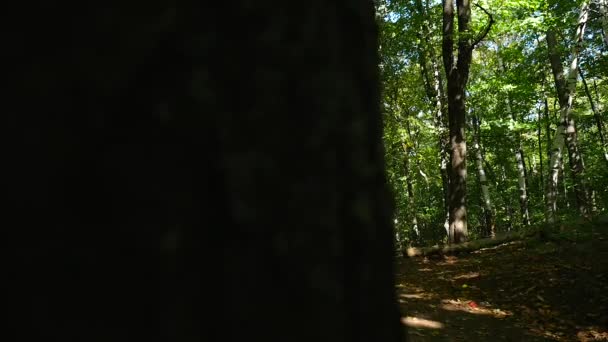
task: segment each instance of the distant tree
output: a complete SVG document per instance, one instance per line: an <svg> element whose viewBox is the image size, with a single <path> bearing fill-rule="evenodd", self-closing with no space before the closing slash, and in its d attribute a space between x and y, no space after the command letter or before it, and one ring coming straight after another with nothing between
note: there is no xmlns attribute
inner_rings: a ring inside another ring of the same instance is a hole
<svg viewBox="0 0 608 342"><path fill-rule="evenodd" d="M560 112L559 125L553 141L549 166L549 177L546 190L547 204L546 214L548 223L555 223L557 185L564 145L566 145L570 163L570 168L574 183L578 210L583 217L589 215L588 195L583 174L585 168L579 146L575 118L572 112L578 76L578 69L579 55L582 49L585 30L589 13L589 2L584 1L581 8L578 23L575 34L570 65L567 74L563 71L561 59L557 50L557 40L555 32L551 30L547 30L547 38L548 54L560 105Z"/></svg>
<svg viewBox="0 0 608 342"><path fill-rule="evenodd" d="M473 151L475 154L475 159L479 181L481 189L484 212L485 224L485 232L488 236L495 237L496 233L495 220L495 210L491 198L489 188L489 184L484 167L485 161L480 140L479 118L475 115L472 115L471 120L473 131Z"/></svg>
<svg viewBox="0 0 608 342"><path fill-rule="evenodd" d="M422 0L415 0L416 15L419 19L421 31L418 47L420 58L420 64L426 92L429 102L433 103L434 124L438 134L438 146L440 165L439 165L444 201L445 218L444 229L449 237L449 186L448 165L450 153L450 148L448 126L448 109L444 83L444 78L440 68L440 61L435 52L435 48L431 44L432 40L431 29L432 23L428 16L430 11L428 0L423 7Z"/></svg>

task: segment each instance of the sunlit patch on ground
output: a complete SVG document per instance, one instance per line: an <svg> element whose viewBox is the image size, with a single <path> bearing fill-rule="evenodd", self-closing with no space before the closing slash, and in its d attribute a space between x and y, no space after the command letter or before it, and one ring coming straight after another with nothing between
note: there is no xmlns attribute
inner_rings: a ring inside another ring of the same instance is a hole
<svg viewBox="0 0 608 342"><path fill-rule="evenodd" d="M402 294L398 296L401 298L414 299L423 299L425 298L424 294Z"/></svg>
<svg viewBox="0 0 608 342"><path fill-rule="evenodd" d="M589 328L578 332L577 337L580 342L583 342L608 341L608 331L604 330L605 331L601 331L598 329Z"/></svg>
<svg viewBox="0 0 608 342"><path fill-rule="evenodd" d="M478 272L467 272L469 273L460 274L451 278L454 280L466 280L475 279L480 277L480 273Z"/></svg>
<svg viewBox="0 0 608 342"><path fill-rule="evenodd" d="M444 328L444 324L440 322L416 317L406 317L401 317L401 323L411 328L415 328L436 329L440 329Z"/></svg>
<svg viewBox="0 0 608 342"><path fill-rule="evenodd" d="M444 256L444 261L442 262L438 262L437 265L439 266L452 265L457 263L459 259L457 257L453 256Z"/></svg>
<svg viewBox="0 0 608 342"><path fill-rule="evenodd" d="M411 284L405 283L401 283L395 286L402 291L403 291L407 290L408 292L417 293L422 293L427 291L421 287L419 287Z"/></svg>
<svg viewBox="0 0 608 342"><path fill-rule="evenodd" d="M477 254L485 252L483 251L488 251L497 250L505 247L506 246L514 245L518 245L522 244L522 241L510 241L512 242L508 242L494 246L490 247L481 248L475 251L470 252L473 254Z"/></svg>
<svg viewBox="0 0 608 342"><path fill-rule="evenodd" d="M449 311L460 311L480 315L487 315L491 316L495 318L504 318L512 315L512 312L503 310L497 308L493 308L483 304L479 304L473 301L459 299L455 300L448 299L446 300L442 300L441 309Z"/></svg>
<svg viewBox="0 0 608 342"><path fill-rule="evenodd" d="M432 299L436 297L434 294L426 292L420 292L418 293L409 293L399 294L399 298L408 299L416 299L427 300Z"/></svg>

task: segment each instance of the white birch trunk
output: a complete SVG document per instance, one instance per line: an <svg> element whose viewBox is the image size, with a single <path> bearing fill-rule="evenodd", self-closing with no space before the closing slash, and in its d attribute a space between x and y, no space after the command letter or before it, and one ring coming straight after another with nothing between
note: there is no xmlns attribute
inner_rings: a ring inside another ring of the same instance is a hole
<svg viewBox="0 0 608 342"><path fill-rule="evenodd" d="M473 143L476 159L475 157L479 181L481 186L483 203L486 211L486 218L490 220L486 224L490 236L494 237L495 235L494 217L495 213L492 205L486 173L484 167L484 159L479 140L479 123L477 117L473 117L474 139Z"/></svg>
<svg viewBox="0 0 608 342"><path fill-rule="evenodd" d="M430 56L433 73L434 88L436 96L435 107L435 120L439 135L440 170L442 177L447 178L443 185L444 187L448 186L449 181L447 176L448 172L447 168L448 164L447 136L447 130L445 126L445 121L444 112L446 104L444 101L445 97L442 78L440 70L436 60L436 56L431 47ZM445 209L444 229L446 230L446 235L449 235L449 211L447 208L447 197L444 193ZM444 191L447 192L447 188Z"/></svg>
<svg viewBox="0 0 608 342"><path fill-rule="evenodd" d="M524 162L523 157L523 152L521 148L521 140L517 131L514 135L515 145L515 155L517 171L518 180L519 196L521 217L523 225L529 225L528 199L527 188L526 174ZM508 94L505 98L506 109L513 122L516 123L516 117L512 111Z"/></svg>
<svg viewBox="0 0 608 342"><path fill-rule="evenodd" d="M547 183L546 196L547 200L546 211L547 222L551 224L555 223L556 217L556 204L560 165L562 158L566 135L568 131L575 128L568 125L574 99L578 74L578 56L582 48L585 29L588 17L589 7L587 0L582 6L579 17L578 25L575 36L575 43L572 53L572 61L568 71L567 82L567 105L560 109L560 122L556 131L552 145L551 156L549 163L549 175Z"/></svg>

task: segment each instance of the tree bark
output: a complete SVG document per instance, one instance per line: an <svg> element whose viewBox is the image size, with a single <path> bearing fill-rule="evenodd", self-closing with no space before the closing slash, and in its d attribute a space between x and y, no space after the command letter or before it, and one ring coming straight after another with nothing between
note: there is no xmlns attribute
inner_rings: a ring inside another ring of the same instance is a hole
<svg viewBox="0 0 608 342"><path fill-rule="evenodd" d="M550 161L551 155L551 147L553 139L552 140L551 121L551 117L550 115L548 101L546 95L545 96L544 104L545 112L546 137L547 139L546 144L547 148L546 153L547 151L547 160Z"/></svg>
<svg viewBox="0 0 608 342"><path fill-rule="evenodd" d="M144 5L112 1L74 16L71 6L56 3L11 10L11 40L3 42L13 67L27 61L28 67L6 75L12 111L5 113L16 148L3 156L11 182L3 190L13 203L4 219L12 225L3 238L10 242L11 261L5 281L11 295L3 304L10 314L6 336L18 336L18 341L202 341L404 341L404 334L394 292L392 206L384 176L376 31L371 1L307 1L295 12L290 3L237 1L206 4L202 2L149 2ZM219 13L227 14L248 30L231 27Z"/></svg>
<svg viewBox="0 0 608 342"><path fill-rule="evenodd" d="M523 149L519 146L515 153L517 169L518 171L518 181L519 191L520 209L521 221L523 225L529 225L530 223L528 204L527 179L526 167L525 162Z"/></svg>
<svg viewBox="0 0 608 342"><path fill-rule="evenodd" d="M601 116L601 109L597 108L590 91L584 75L580 67L579 68L579 72L584 86L584 90L587 97L589 101L594 117L597 129L598 129L598 133L602 147L604 156L604 160L608 163L608 145L605 138L603 122Z"/></svg>
<svg viewBox="0 0 608 342"><path fill-rule="evenodd" d="M454 28L454 0L445 0L443 15L443 57L447 80L449 132L451 151L450 155L449 184L449 243L458 243L466 241L467 235L466 178L467 174L466 163L466 150L465 129L466 123L465 90L472 54L468 40L464 38L459 40L458 51L458 62L455 63L453 50L454 40L453 36ZM467 33L470 21L470 8L468 0L458 2L458 13L459 33Z"/></svg>
<svg viewBox="0 0 608 342"><path fill-rule="evenodd" d="M420 232L419 230L416 212L416 205L414 192L413 179L410 168L410 149L409 142L403 143L404 155L404 172L406 179L406 188L408 199L408 207L409 211L408 216L410 217L412 230L415 235L415 240L420 240Z"/></svg>
<svg viewBox="0 0 608 342"><path fill-rule="evenodd" d="M542 145L542 129L543 111L539 106L538 115L538 120L537 124L538 124L537 134L538 144L539 166L540 170L539 171L539 175L540 183L539 187L541 194L542 199L544 200L544 194L542 190L544 182L543 177L544 173L543 164L543 155L544 153ZM545 113L548 111L548 109L546 106L546 99L545 101ZM546 118L547 115L545 114Z"/></svg>
<svg viewBox="0 0 608 342"><path fill-rule="evenodd" d="M578 25L575 36L575 43L572 53L572 59L567 79L564 75L559 55L557 51L557 43L554 32L550 30L547 33L547 42L549 53L549 58L553 73L560 104L560 122L553 143L551 156L549 165L550 173L547 184L547 203L546 216L549 223L555 223L556 198L559 170L559 161L562 156L562 152L565 142L568 147L568 151L571 172L573 176L578 209L582 216L588 216L588 197L582 173L584 169L583 160L578 148L575 123L571 113L578 75L578 56L582 48L584 33L588 16L588 4L586 1L582 6L579 17Z"/></svg>
<svg viewBox="0 0 608 342"><path fill-rule="evenodd" d="M507 217L513 217L514 215L514 211L513 207L511 203L511 196L507 196L506 200L505 201L505 209ZM503 185L503 187L507 187L507 182L506 169L505 164L501 165L501 182ZM513 220L508 220L507 223L507 231L511 231L513 227Z"/></svg>
<svg viewBox="0 0 608 342"><path fill-rule="evenodd" d="M445 217L444 228L449 238L449 187L448 164L450 153L449 142L447 102L444 86L443 76L439 67L439 63L433 46L429 46L428 39L421 39L420 47L421 55L423 56L422 69L425 74L426 89L429 100L434 102L435 106L434 111L434 119L435 127L438 132L438 147L440 163L439 168L442 181L442 187L444 199L444 207ZM428 19L428 0L424 8L421 0L416 0L416 6L420 16L423 18L422 23L422 30L423 38L430 37L430 23ZM430 69L433 77L429 77L429 68L427 64L430 64Z"/></svg>
<svg viewBox="0 0 608 342"><path fill-rule="evenodd" d="M495 222L495 211L491 201L489 189L489 185L483 165L484 165L484 158L480 141L480 135L479 120L476 115L472 116L473 138L473 145L476 158L477 171L482 192L483 207L484 207L486 223L486 230L489 236L493 237L496 235Z"/></svg>
<svg viewBox="0 0 608 342"><path fill-rule="evenodd" d="M442 48L443 62L447 78L447 85L449 132L451 148L449 178L449 243L458 243L466 241L468 233L467 226L466 183L467 172L466 163L467 148L466 141L466 85L468 80L473 51L475 44L482 40L491 28L494 19L490 16L488 25L478 38L474 41L470 32L471 14L470 0L462 0L456 1L458 24L457 59L454 58L454 0L443 0L443 37Z"/></svg>

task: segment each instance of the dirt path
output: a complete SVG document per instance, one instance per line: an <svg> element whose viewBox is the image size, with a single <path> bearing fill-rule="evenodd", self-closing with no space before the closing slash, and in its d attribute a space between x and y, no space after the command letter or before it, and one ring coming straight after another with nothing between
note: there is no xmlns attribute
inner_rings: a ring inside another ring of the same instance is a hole
<svg viewBox="0 0 608 342"><path fill-rule="evenodd" d="M593 239L586 242L541 242L537 240L525 242L516 242L457 256L440 256L425 258L403 258L397 265L398 296L405 316L403 323L409 326L410 341L608 341L608 238L605 233L593 235Z"/></svg>

